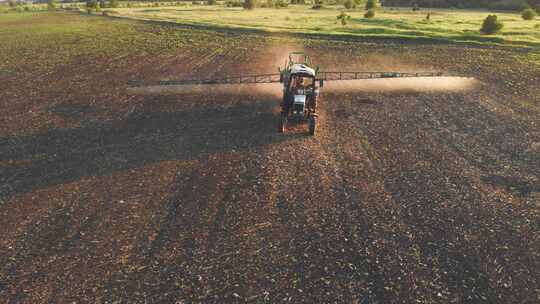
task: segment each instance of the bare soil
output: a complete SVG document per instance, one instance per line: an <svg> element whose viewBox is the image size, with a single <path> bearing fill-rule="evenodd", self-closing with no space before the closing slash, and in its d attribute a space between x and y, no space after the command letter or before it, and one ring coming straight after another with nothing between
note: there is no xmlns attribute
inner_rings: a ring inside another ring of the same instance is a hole
<svg viewBox="0 0 540 304"><path fill-rule="evenodd" d="M342 41L239 33L224 33L122 21L109 21L108 27L93 39L105 45L117 43L110 34L119 28L134 27L148 42L148 48L126 49L114 59L95 50L43 68L13 50L14 60L4 68L15 72L0 74L0 216L0 302L11 303L282 303L538 303L540 299L540 156L539 67L522 60L526 51L421 43ZM325 70L355 70L442 71L448 74L475 78L479 84L467 89L430 90L426 85L412 82L397 90L322 89L317 136L307 136L307 126L296 126L284 134L277 133L280 88L260 89L200 90L175 94L128 94L127 81L275 72L289 50L305 50ZM45 53L77 46L67 44L31 46ZM72 19L87 17L56 16L69 26ZM179 39L193 39L193 44L174 44Z"/></svg>

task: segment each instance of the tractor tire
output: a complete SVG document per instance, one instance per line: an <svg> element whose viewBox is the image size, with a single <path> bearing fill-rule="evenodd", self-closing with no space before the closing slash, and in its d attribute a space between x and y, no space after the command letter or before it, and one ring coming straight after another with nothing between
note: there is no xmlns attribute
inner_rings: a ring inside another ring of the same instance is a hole
<svg viewBox="0 0 540 304"><path fill-rule="evenodd" d="M287 124L287 115L283 114L280 116L278 127L278 132L283 133L285 132Z"/></svg>
<svg viewBox="0 0 540 304"><path fill-rule="evenodd" d="M310 116L308 120L309 134L313 136L314 135L315 135L316 128L316 124L317 122L316 117L312 116Z"/></svg>

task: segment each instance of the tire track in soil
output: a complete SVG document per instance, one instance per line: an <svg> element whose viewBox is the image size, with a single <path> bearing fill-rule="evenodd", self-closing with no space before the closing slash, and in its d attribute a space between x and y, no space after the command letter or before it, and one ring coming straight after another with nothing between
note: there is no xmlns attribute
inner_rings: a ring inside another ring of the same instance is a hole
<svg viewBox="0 0 540 304"><path fill-rule="evenodd" d="M230 193L227 188L236 186L227 184L216 186L219 181L231 181L232 176L228 169L223 171L229 174L224 176L219 170L223 170L222 165L214 160L211 161L203 157L198 163L191 175L215 176L210 180L193 177L189 180L184 180L175 183L180 188L172 191L178 194L171 198L168 204L168 210L160 224L154 240L150 244L146 255L148 261L142 262L140 268L145 269L149 263L156 261L161 266L165 268L166 284L149 283L158 288L168 290L167 292L157 292L167 299L173 299L191 294L172 291L178 287L174 281L175 273L186 273L181 269L189 269L190 267L183 268L179 265L175 265L172 270L167 264L174 263L159 255L171 248L175 253L177 249L170 244L178 244L177 235L187 235L184 246L177 246L189 251L193 251L190 247L201 248L199 253L205 257L201 260L194 262L192 253L186 254L189 260L200 268L205 263L219 263L219 256L226 254L222 252L230 248L214 248L214 243L228 244L235 243L237 240L223 241L223 235L222 227L230 221L223 215L228 212L227 206L235 195ZM184 275L184 279L193 283L185 285L200 289L189 298L207 298L213 296L203 288L204 284L195 284L196 280L190 280L189 275ZM229 293L225 296L230 298L231 292L224 290L219 284L220 280L215 279L210 281L211 291L219 290L220 293ZM197 184L204 185L215 185L200 193L190 187ZM191 227L203 226L202 231L184 231L186 226ZM256 129L262 129L260 125L270 126L269 122L264 120L256 124ZM191 210L197 210L196 214L185 215L179 210ZM146 274L142 274L146 281L153 281L155 276ZM207 197L205 193L225 193L217 196ZM243 138L244 142L250 142L265 141ZM245 172L257 172L257 168L253 167ZM196 235L203 235L202 240L194 239ZM178 179L187 172L179 172ZM226 112L229 106L220 106ZM236 152L233 159L243 152ZM205 250L201 242L207 243ZM159 271L158 267L153 267L154 271ZM208 221L214 221L210 227ZM227 66L226 61L221 67ZM202 281L202 276L196 276ZM254 133L255 138L260 134ZM135 290L133 286L127 288ZM218 68L215 73L220 73ZM157 276L163 278L163 274ZM255 184L256 180L250 181ZM179 256L186 256L185 253ZM266 132L266 128L262 128Z"/></svg>
<svg viewBox="0 0 540 304"><path fill-rule="evenodd" d="M328 214L332 213L333 205L327 206L322 205L317 206L317 201L324 202L337 202L334 197L321 197L324 192L331 192L328 186L333 184L332 177L325 176L327 170L314 163L316 163L326 156L320 154L320 145L311 143L306 139L301 139L305 135L293 134L284 135L299 138L300 142L291 143L287 141L287 146L283 148L272 148L263 159L272 161L283 158L283 154L293 156L284 160L277 171L270 173L264 173L252 182L259 181L268 175L272 177L287 175L289 176L300 175L294 179L294 186L288 185L291 181L281 180L277 182L278 186L272 187L284 187L281 191L271 190L269 202L275 205L276 212L279 216L279 222L289 234L287 240L281 240L279 250L284 251L278 259L291 257L296 262L294 268L296 273L286 275L284 283L277 283L287 289L291 280L298 282L292 285L301 290L305 287L305 273L306 263L303 255L306 248L311 245L309 239L313 240L317 237L306 228L306 220L305 212L322 212L321 208ZM208 246L204 255L208 256L213 250L222 255L224 250L209 244L220 243L220 230L223 235L222 226L229 220L224 216L228 213L226 206L232 194L226 191L215 189L205 189L210 193L225 193L221 196L213 199L218 201L213 208L217 209L211 217L213 222L208 229ZM168 231L178 231L179 227L172 227L189 221L178 219L178 209L182 204L178 203L178 198L174 198L169 204L169 212L158 234L149 251L150 256L157 254L160 247L169 248L163 245L169 241L167 236L176 234ZM212 185L217 181L230 181L232 176L221 176L213 181L201 181L200 184ZM262 296L277 299L281 296L290 297L288 292L276 295L265 292ZM211 282L211 290L218 290L223 293L223 287ZM295 188L296 183L305 188L299 197ZM304 171L307 166L315 172L307 178ZM214 166L212 162L204 164L204 168L214 171ZM242 203L243 199L237 197L234 203L238 205ZM279 261L271 261L267 267L275 267L274 262L279 263ZM193 226L209 226L204 223L194 223ZM243 242L234 239L222 243L228 243ZM250 168L245 172L257 172L256 168ZM255 294L247 298L257 298L262 295ZM244 293L232 292L232 296L239 295ZM201 197L204 202L205 197L199 193L196 197ZM195 206L189 203L184 207L189 208ZM319 185L326 185L322 192ZM298 153L298 148L307 154ZM255 193L265 193L264 189ZM335 230L327 227L327 232ZM293 249L285 249L292 244ZM245 218L258 218L251 215ZM210 261L215 260L215 257L209 257ZM312 194L315 190L318 198ZM191 246L195 242L186 242ZM177 293L173 297L183 296ZM226 185L224 189L231 187L231 185ZM318 227L308 227L313 230ZM308 182L302 183L306 178ZM293 174L287 173L292 170ZM297 202L308 202L303 204ZM276 180L270 183L275 184ZM316 222L312 217L312 222ZM268 214L265 212L260 215Z"/></svg>
<svg viewBox="0 0 540 304"><path fill-rule="evenodd" d="M401 218L415 233L416 245L422 249L423 262L431 266L427 279L434 276L447 280L445 285L451 290L441 290L443 296L456 294L467 289L467 285L458 287L448 283L461 279L458 275L466 274L463 279L481 280L487 289L489 282L477 274L485 271L476 265L475 271L470 271L472 264L462 264L466 261L454 253L458 245L470 247L464 250L479 258L484 255L460 239L465 232L457 231L453 234L454 229L466 223L465 235L483 229L474 225L478 218L497 218L503 214L486 211L485 207L490 206L497 210L496 205L486 200L486 194L463 183L471 179L464 169L468 167L459 154L445 156L450 150L448 144L441 136L437 136L440 117L431 119L419 113L416 102L401 98L403 104L398 107L387 106L390 102L378 105L382 110L369 111L358 117L358 128L368 131L371 143L380 151L386 151L382 169L385 174L385 188L394 198L402 212ZM425 162L436 164L436 167L419 167L414 163ZM479 298L486 295L461 294L461 300L468 297ZM437 274L439 267L443 267L444 273L454 273L454 277ZM525 239L525 234L516 235L509 231L513 236L507 239ZM474 218L464 219L456 216L456 210L461 216L471 214ZM432 205L436 207L426 214L425 206ZM449 115L445 120L460 119L460 116ZM474 204L464 205L458 203L460 196L462 201L467 201ZM411 202L420 200L426 205L412 205ZM436 101L427 108L442 104ZM486 235L491 237L492 233L486 231ZM512 246L521 247L517 242ZM412 139L415 145L409 145ZM439 266L438 263L449 263ZM470 281L464 284L475 284ZM524 248L516 250L528 251ZM438 256L442 261L436 261Z"/></svg>
<svg viewBox="0 0 540 304"><path fill-rule="evenodd" d="M449 102L445 103L443 109L435 109L427 98L419 98L422 102L422 106L430 111L427 115L436 115L436 118L429 119L435 123L431 126L441 135L448 134L438 138L442 139L448 137L450 132L463 136L462 140L467 140L469 149L452 144L450 140L445 142L448 146L455 150L456 154L466 158L475 166L487 172L498 172L508 163L512 163L513 167L517 167L521 173L526 172L531 176L538 173L530 170L537 170L530 162L534 162L534 156L527 162L527 149L538 135L534 134L534 130L518 119L501 117L471 100L479 100L479 95L469 95L466 100L464 95L449 94L445 96ZM477 155L471 156L466 155L477 152ZM489 168L485 165L496 165Z"/></svg>
<svg viewBox="0 0 540 304"><path fill-rule="evenodd" d="M278 161L272 165L269 174L272 178L270 200L279 217L279 224L283 231L280 237L280 244L281 254L287 261L290 271L280 284L281 293L270 295L271 301L289 301L296 302L311 298L316 286L326 289L326 285L321 286L317 280L321 275L321 266L314 263L324 250L325 244L332 236L328 234L328 223L326 217L331 215L333 196L330 186L333 181L329 171L319 163L325 156L321 154L321 148L317 140L302 134L300 140L286 146L278 147L269 152L270 158ZM291 133L286 133L282 136L291 136Z"/></svg>
<svg viewBox="0 0 540 304"><path fill-rule="evenodd" d="M101 220L102 208L95 208L93 212L87 204L91 198L84 192L71 194L68 201L54 201L41 219L32 224L22 238L21 238L0 255L3 268L2 273L7 275L6 282L13 282L15 277L19 279L18 285L7 284L5 292L10 291L15 294L16 301L23 301L38 302L43 300L38 294L28 295L25 290L29 288L44 291L48 290L48 301L54 302L63 299L59 293L59 289L54 286L53 282L65 281L71 276L70 271L73 265L72 261L80 257L85 253L83 249L87 240L84 236L97 229ZM48 271L57 267L64 267L64 273L49 274ZM89 264L78 266L78 271L89 272ZM70 288L65 283L63 292ZM96 252L98 248L89 248L90 251Z"/></svg>
<svg viewBox="0 0 540 304"><path fill-rule="evenodd" d="M519 192L505 193L497 190L493 194L493 186L486 177L498 176L498 174L520 176L534 179L536 167L531 163L527 164L528 159L519 156L527 146L527 138L525 137L527 126L514 117L501 119L475 103L467 102L463 105L464 96L454 96L454 101L443 104L450 109L433 109L434 105L428 105L423 99L423 106L434 111L439 111L445 113L454 110L458 114L445 118L439 117L432 120L433 122L447 120L451 123L458 120L467 122L473 120L473 124L468 125L469 130L465 130L468 136L467 141L469 149L465 150L462 143L454 137L447 135L440 136L434 140L445 146L448 151L454 154L454 158L464 161L463 168L470 168L465 172L469 183L473 185L466 190L477 201L471 212L476 214L475 222L480 217L487 217L495 219L493 223L494 227L501 227L498 236L494 236L492 230L484 232L488 240L495 238L498 244L502 239L509 240L518 239L522 240L511 244L512 251L527 252L535 246L528 240L530 231L517 231L509 224L511 215L522 217L530 207L526 196L534 189L533 183L523 185ZM468 153L475 152L482 157L482 149L486 149L485 145L489 149L495 150L493 159L483 158L480 163L490 165L488 170L483 166L471 166ZM512 145L506 144L506 139L522 143L522 147L515 147L516 150L522 150L522 152L507 150ZM526 275L515 273L514 279L529 281L534 280ZM486 132L480 136L476 135L480 130L503 129L497 132L492 131ZM492 276L499 277L496 281L500 282L508 273L501 276L493 272ZM470 270L471 265L464 265L460 268L466 273ZM483 227L473 224L472 231L485 229ZM525 216L524 223L534 219L530 216ZM514 262L522 267L527 267L525 262ZM492 251L498 251L493 246L483 248ZM484 257L482 263L493 263L488 258L486 262ZM525 298L530 295L525 288L524 292ZM442 256L453 256L448 251ZM437 133L441 134L439 127L435 129ZM484 273L489 272L483 269L477 270ZM517 181L526 184L525 180ZM483 256L478 251L476 255ZM456 266L448 265L450 269ZM474 99L474 95L467 98ZM501 238L502 233L507 236ZM476 275L472 271L471 276ZM458 280L457 274L454 280Z"/></svg>
<svg viewBox="0 0 540 304"><path fill-rule="evenodd" d="M467 98L444 104L445 95L414 96L370 95L370 102L357 106L353 95L326 94L321 105L320 131L316 138L305 137L302 125L285 134L276 134L277 107L255 95L239 102L227 100L218 107L211 98L184 97L179 101L168 98L134 100L137 112L186 110L191 116L153 116L127 143L102 150L107 155L139 148L158 162L155 168L143 162L135 168L94 178L105 180L76 191L93 193L92 204L76 201L74 210L43 208L51 216L31 215L28 226L16 242L19 253L13 256L0 252L1 261L9 260L1 273L8 286L0 286L0 296L18 290L21 299L25 287L33 292L27 299L39 301L44 293L50 301L84 299L90 301L169 302L178 301L215 303L234 302L365 302L369 303L479 301L486 295L493 304L501 300L490 295L474 293L471 287L481 286L483 291L500 290L506 301L534 299L536 257L534 216L524 201L534 202L529 197L517 198L486 189L468 167L478 157L476 167L497 168L513 156L511 146L497 147L498 139L482 129L495 126L498 118L470 104ZM274 71L266 60L276 54L249 52L247 47L236 53L229 48L219 54L205 48L201 62L182 62L182 67L194 74L243 72L255 67ZM166 58L138 61L127 71L137 72L162 59L175 65L187 57L166 54ZM508 119L496 130L515 135L531 126ZM36 282L27 287L9 273L29 270ZM231 110L231 115L208 115L209 124L197 123L200 114ZM524 171L529 164L530 175L536 175L534 160L515 160ZM167 122L179 126L195 125L189 136L167 126ZM175 67L153 66L152 76L165 71L173 75ZM453 138L445 129L467 130L467 137ZM125 168L106 157L100 159L117 171ZM399 107L392 106L386 99L397 98L405 103ZM524 229L517 231L506 222L516 220ZM138 174L153 170L159 172L138 178ZM133 154L131 161L150 160ZM341 56L333 56L328 62L340 62ZM151 184L164 184L163 189L152 189ZM467 125L477 125L478 129L468 132ZM343 54L352 55L350 43ZM515 284L514 289L505 289L504 284ZM114 101L113 94L100 102ZM526 136L518 136L516 142L526 141ZM126 197L127 203L111 205ZM157 139L145 142L144 135ZM148 146L164 145L155 151ZM376 64L386 64L384 56ZM400 61L390 61L389 69ZM456 149L458 144L472 149ZM35 255L41 264L33 265ZM163 126L158 122L169 117ZM419 111L426 106L428 114ZM51 149L49 157L59 150Z"/></svg>
<svg viewBox="0 0 540 304"><path fill-rule="evenodd" d="M168 247L167 245L174 234L173 230L178 232L180 223L184 224L190 220L199 217L204 213L210 213L215 215L206 215L210 218L214 218L213 223L204 234L208 234L207 247L206 252L216 252L216 255L222 254L224 249L214 247L213 243L220 243L220 239L219 235L224 223L228 221L224 216L227 211L225 204L230 204L231 195L233 199L236 196L227 191L227 187L233 187L231 184L225 186L216 188L204 189L210 193L219 193L224 192L222 196L208 198L200 193L196 195L188 195L188 204L184 204L186 196L184 192L190 189L181 190L179 196L173 197L169 203L168 210L155 239L151 244L147 255L151 257ZM215 178L210 181L196 179L199 184L204 185L214 185L219 181L230 181L232 176L220 176L219 178ZM213 162L206 161L200 164L200 168L196 172L201 173L200 170L211 170L204 174L217 174L212 172L215 167L220 168ZM201 202L207 199L210 201L218 200L217 205L212 205L207 208L189 202L190 197L192 198L197 197L197 201ZM193 214L186 218L183 214L179 220L179 208L184 209L194 208L199 211L199 214ZM193 223L193 226L208 226L208 224L204 223ZM194 241L187 241L188 247L192 245L196 245ZM246 172L257 172L256 168L251 168ZM220 289L220 286L211 286L212 290ZM217 211L200 211L205 209L217 209ZM192 182L187 182L187 185L192 185ZM187 234L195 234L192 231ZM235 201L239 204L242 201ZM222 242L224 243L233 243L232 242ZM172 297L179 296L177 294ZM184 188L182 183L181 188ZM214 258L210 257L211 261ZM220 66L226 66L225 64Z"/></svg>
<svg viewBox="0 0 540 304"><path fill-rule="evenodd" d="M399 216L399 209L396 204L386 193L384 186L384 174L381 155L371 144L366 135L358 125L364 123L361 119L357 119L358 106L356 104L357 98L346 94L328 94L329 102L325 103L328 113L333 113L330 126L324 126L333 131L332 142L324 145L334 155L341 178L340 185L344 194L344 203L337 207L342 213L341 221L348 231L344 243L347 244L348 254L346 258L350 263L354 280L364 282L363 288L356 288L352 293L358 300L379 302L393 302L397 297L403 301L417 299L423 290L417 286L423 275L417 266L418 262L411 247L411 232L405 228ZM384 244L377 244L377 239L388 239ZM369 102L368 107L374 106L374 102ZM399 260L399 267L395 264Z"/></svg>
<svg viewBox="0 0 540 304"><path fill-rule="evenodd" d="M446 162L444 159L432 160L433 156L421 147L429 147L429 151L434 151L439 150L433 147L433 137L428 133L424 133L418 134L417 132L422 129L421 125L411 127L407 122L412 120L417 121L419 120L407 118L403 113L415 113L415 109L409 110L405 110L401 107L401 116L388 115L387 119L396 120L401 129L398 133L404 133L407 135L400 135L401 139L399 139L392 128L381 128L385 130L387 129L391 131L386 135L390 135L389 142L393 142L394 148L399 152L393 154L398 158L394 161L390 157L387 167L392 169L386 171L385 183L385 187L394 197L394 198L404 209L404 215L411 215L410 219L405 216L405 220L411 227L415 227L419 246L425 250L431 247L426 245L435 242L440 239L447 239L444 234L439 234L443 231L450 232L452 227L447 225L446 229L441 227L436 227L441 224L434 225L430 223L435 219L444 218L442 213L432 217L426 217L420 210L411 209L407 207L408 201L414 197L418 197L427 203L434 204L440 203L441 197L437 196L432 196L436 189L443 193L450 190L438 181L430 179L424 179L428 173L433 177L433 172L423 172L422 168L411 167L412 163L417 162L422 159L430 160L430 162L436 163L440 166ZM400 144L407 144L411 138L415 138L418 142L414 144L419 147L408 146L408 149L418 149L418 156L408 155L409 151L400 151ZM430 254L431 249L423 252L423 254L434 270L437 266L430 262L431 257L439 256ZM429 231L436 234L423 235L423 229L418 224L425 225L429 225ZM420 193L412 194L411 189L419 189ZM445 168L445 175L449 174L452 170Z"/></svg>

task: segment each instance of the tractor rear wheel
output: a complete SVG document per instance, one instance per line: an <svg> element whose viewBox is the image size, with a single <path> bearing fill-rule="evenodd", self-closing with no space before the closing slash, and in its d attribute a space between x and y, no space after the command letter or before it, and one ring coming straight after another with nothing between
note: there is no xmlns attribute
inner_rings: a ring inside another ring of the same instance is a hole
<svg viewBox="0 0 540 304"><path fill-rule="evenodd" d="M285 114L281 114L280 117L278 127L278 131L281 133L285 132L285 131L287 124L287 115Z"/></svg>
<svg viewBox="0 0 540 304"><path fill-rule="evenodd" d="M310 116L308 121L309 133L310 135L314 135L315 134L316 126L316 117L312 116Z"/></svg>

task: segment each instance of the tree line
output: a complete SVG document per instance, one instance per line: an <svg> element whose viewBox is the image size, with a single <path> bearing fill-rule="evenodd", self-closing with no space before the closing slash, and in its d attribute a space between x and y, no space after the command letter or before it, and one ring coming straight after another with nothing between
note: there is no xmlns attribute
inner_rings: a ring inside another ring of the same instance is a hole
<svg viewBox="0 0 540 304"><path fill-rule="evenodd" d="M534 8L540 11L540 0L381 0L381 4L384 6L414 6L440 8L484 8L506 10L522 10L526 8Z"/></svg>

